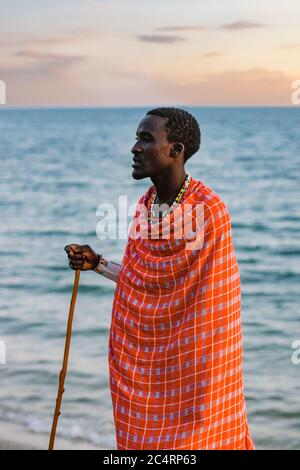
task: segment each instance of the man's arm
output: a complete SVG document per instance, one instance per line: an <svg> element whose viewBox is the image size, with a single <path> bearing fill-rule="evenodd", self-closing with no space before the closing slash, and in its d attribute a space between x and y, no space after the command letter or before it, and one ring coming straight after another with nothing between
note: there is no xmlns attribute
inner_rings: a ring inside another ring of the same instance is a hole
<svg viewBox="0 0 300 470"><path fill-rule="evenodd" d="M107 261L103 259L102 255L98 254L88 245L69 244L64 248L68 255L69 261L69 266L74 270L79 270L84 271L89 270L93 270L98 273L103 275L109 279L117 282L121 268L122 267L118 263Z"/></svg>
<svg viewBox="0 0 300 470"><path fill-rule="evenodd" d="M94 270L96 272L115 282L117 282L121 268L121 265L117 263L110 261L105 260L102 256L101 256L98 264Z"/></svg>

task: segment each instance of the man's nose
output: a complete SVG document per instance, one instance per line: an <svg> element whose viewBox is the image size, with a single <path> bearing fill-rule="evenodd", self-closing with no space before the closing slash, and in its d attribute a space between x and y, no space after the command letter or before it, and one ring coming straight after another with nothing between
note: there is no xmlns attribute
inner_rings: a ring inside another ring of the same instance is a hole
<svg viewBox="0 0 300 470"><path fill-rule="evenodd" d="M142 151L141 145L139 143L135 143L131 150L131 153L136 154L141 153Z"/></svg>

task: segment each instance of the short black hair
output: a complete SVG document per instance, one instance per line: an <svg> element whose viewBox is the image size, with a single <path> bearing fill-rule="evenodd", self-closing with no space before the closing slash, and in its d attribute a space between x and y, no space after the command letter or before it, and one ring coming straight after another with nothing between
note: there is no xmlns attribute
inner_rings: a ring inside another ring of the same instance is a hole
<svg viewBox="0 0 300 470"><path fill-rule="evenodd" d="M175 107L158 107L160 108L155 108L147 112L147 115L153 115L165 118L169 118L165 125L167 131L168 141L171 142L178 141L183 143L185 147L184 156L184 163L199 150L201 142L201 134L199 124L193 115L186 111Z"/></svg>

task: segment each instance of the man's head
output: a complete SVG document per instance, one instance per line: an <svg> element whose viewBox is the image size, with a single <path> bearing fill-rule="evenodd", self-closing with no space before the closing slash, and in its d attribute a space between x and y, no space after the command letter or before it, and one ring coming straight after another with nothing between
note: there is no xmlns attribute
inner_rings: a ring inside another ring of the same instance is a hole
<svg viewBox="0 0 300 470"><path fill-rule="evenodd" d="M186 111L177 108L169 107L163 107L150 110L139 124L137 131L137 141L131 151L134 155L135 166L132 175L136 179L141 179L147 177L153 177L163 173L167 174L171 167L180 169L191 156L198 151L200 147L201 137L200 129L198 123L194 117Z"/></svg>

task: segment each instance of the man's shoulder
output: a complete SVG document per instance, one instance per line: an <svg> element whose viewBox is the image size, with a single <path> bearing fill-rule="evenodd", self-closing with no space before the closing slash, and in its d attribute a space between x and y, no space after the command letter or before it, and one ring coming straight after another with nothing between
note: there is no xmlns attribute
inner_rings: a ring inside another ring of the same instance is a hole
<svg viewBox="0 0 300 470"><path fill-rule="evenodd" d="M209 211L212 215L216 215L221 212L229 215L228 208L226 204L220 195L214 190L209 186L201 181L196 181L195 192L197 203L203 203L205 210Z"/></svg>

